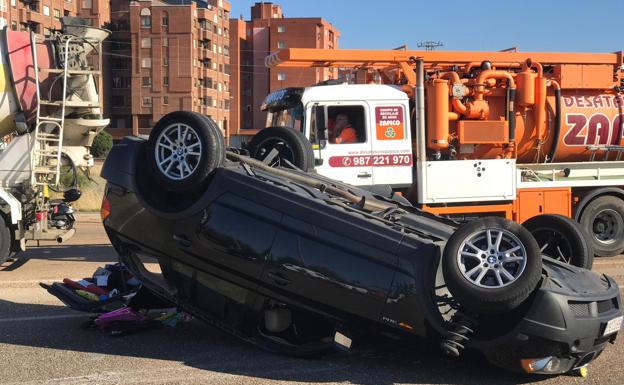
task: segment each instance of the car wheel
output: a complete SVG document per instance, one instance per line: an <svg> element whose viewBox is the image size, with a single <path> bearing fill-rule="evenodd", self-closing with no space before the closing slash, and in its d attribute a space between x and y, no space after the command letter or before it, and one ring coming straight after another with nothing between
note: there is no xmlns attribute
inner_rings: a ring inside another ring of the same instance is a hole
<svg viewBox="0 0 624 385"><path fill-rule="evenodd" d="M161 186L171 192L188 192L199 188L212 172L224 162L225 154L225 147L222 135L218 126L210 119L194 112L178 111L166 115L160 119L151 132L147 145L147 162L151 173Z"/></svg>
<svg viewBox="0 0 624 385"><path fill-rule="evenodd" d="M499 314L512 310L523 302L535 288L541 276L541 260L540 251L536 241L527 230L517 223L500 218L486 218L463 224L448 240L443 253L443 274L447 287L451 293L467 311L479 314Z"/></svg>
<svg viewBox="0 0 624 385"><path fill-rule="evenodd" d="M274 167L290 167L294 166L306 172L314 169L314 155L311 144L301 132L295 129L286 127L270 127L261 130L253 137L248 146L251 157L261 160Z"/></svg>
<svg viewBox="0 0 624 385"><path fill-rule="evenodd" d="M5 263L8 259L17 254L12 252L11 251L11 236L10 231L3 217L0 215L0 264Z"/></svg>
<svg viewBox="0 0 624 385"><path fill-rule="evenodd" d="M595 199L588 204L583 211L580 218L581 225L586 229L590 236L591 242L596 256L605 257L609 257L621 254L624 250L624 202L620 198L613 196L602 196Z"/></svg>
<svg viewBox="0 0 624 385"><path fill-rule="evenodd" d="M580 224L571 219L561 215L546 214L533 217L522 224L527 228L536 240L540 248L542 254L569 264L587 269L592 269L594 252L589 236Z"/></svg>

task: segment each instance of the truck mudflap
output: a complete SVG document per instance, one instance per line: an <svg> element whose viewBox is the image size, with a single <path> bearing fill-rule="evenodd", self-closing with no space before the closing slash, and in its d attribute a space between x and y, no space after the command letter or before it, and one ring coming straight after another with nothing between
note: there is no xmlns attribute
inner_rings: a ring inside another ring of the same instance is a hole
<svg viewBox="0 0 624 385"><path fill-rule="evenodd" d="M512 330L499 337L488 340L472 339L470 347L479 350L492 364L512 371L543 374L559 374L583 367L600 355L608 343L613 343L622 324L622 308L618 287L612 278L605 275L599 276L584 270L549 259L545 259L544 268L544 277L540 287L534 294L527 312Z"/></svg>

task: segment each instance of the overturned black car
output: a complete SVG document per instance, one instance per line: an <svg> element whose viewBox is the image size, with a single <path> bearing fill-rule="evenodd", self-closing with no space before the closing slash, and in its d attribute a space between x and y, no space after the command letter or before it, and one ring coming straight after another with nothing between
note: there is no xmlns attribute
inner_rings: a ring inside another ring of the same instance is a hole
<svg viewBox="0 0 624 385"><path fill-rule="evenodd" d="M274 168L224 147L220 131L210 119L192 113L178 112L165 116L155 127L148 141L130 136L112 149L101 174L108 182L102 208L104 226L123 263L154 293L177 304L184 310L239 337L272 351L303 356L317 355L336 346L348 349L362 336L372 332L398 337L413 335L439 339L443 351L457 356L465 349L476 349L496 365L511 370L532 373L557 374L583 367L599 355L608 343L614 341L623 321L618 285L610 278L542 256L534 237L522 226L500 218L487 218L462 225L418 210L399 197L386 198L302 171ZM148 272L144 263L155 258L162 271Z"/></svg>

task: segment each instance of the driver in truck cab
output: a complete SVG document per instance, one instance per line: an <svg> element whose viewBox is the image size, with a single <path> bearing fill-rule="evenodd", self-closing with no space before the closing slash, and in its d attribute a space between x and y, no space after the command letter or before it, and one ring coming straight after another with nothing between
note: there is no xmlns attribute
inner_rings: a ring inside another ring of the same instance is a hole
<svg viewBox="0 0 624 385"><path fill-rule="evenodd" d="M357 143L357 133L355 129L351 125L348 115L341 113L335 116L334 125L335 143L338 144Z"/></svg>

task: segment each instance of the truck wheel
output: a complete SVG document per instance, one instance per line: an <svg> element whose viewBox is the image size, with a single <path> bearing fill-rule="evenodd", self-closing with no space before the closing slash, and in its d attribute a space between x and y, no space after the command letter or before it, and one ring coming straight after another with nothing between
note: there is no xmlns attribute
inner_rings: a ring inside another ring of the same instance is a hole
<svg viewBox="0 0 624 385"><path fill-rule="evenodd" d="M486 218L463 224L448 240L443 253L443 274L447 287L451 293L467 311L485 315L505 313L520 305L533 291L541 277L541 260L540 251L536 241L526 229L520 225L502 218Z"/></svg>
<svg viewBox="0 0 624 385"><path fill-rule="evenodd" d="M11 236L10 231L3 217L0 215L0 264L5 262L12 256L16 254L11 252Z"/></svg>
<svg viewBox="0 0 624 385"><path fill-rule="evenodd" d="M570 218L560 215L545 214L533 217L522 224L527 228L536 240L540 248L542 254L569 264L591 270L593 263L594 250L591 243L591 239L582 226Z"/></svg>
<svg viewBox="0 0 624 385"><path fill-rule="evenodd" d="M595 252L596 256L605 257L609 257L621 254L624 250L624 202L619 198L612 196L601 196L590 202L584 209L580 218L580 222L590 235L591 242Z"/></svg>
<svg viewBox="0 0 624 385"><path fill-rule="evenodd" d="M253 137L248 146L251 157L264 161L274 167L288 167L292 165L306 172L314 169L314 155L311 144L301 132L295 129L286 127L270 127L261 130Z"/></svg>
<svg viewBox="0 0 624 385"><path fill-rule="evenodd" d="M161 186L172 192L187 192L199 188L211 173L225 161L225 147L222 135L218 126L210 119L193 112L177 111L166 115L160 119L151 132L147 145L147 162L151 173Z"/></svg>

